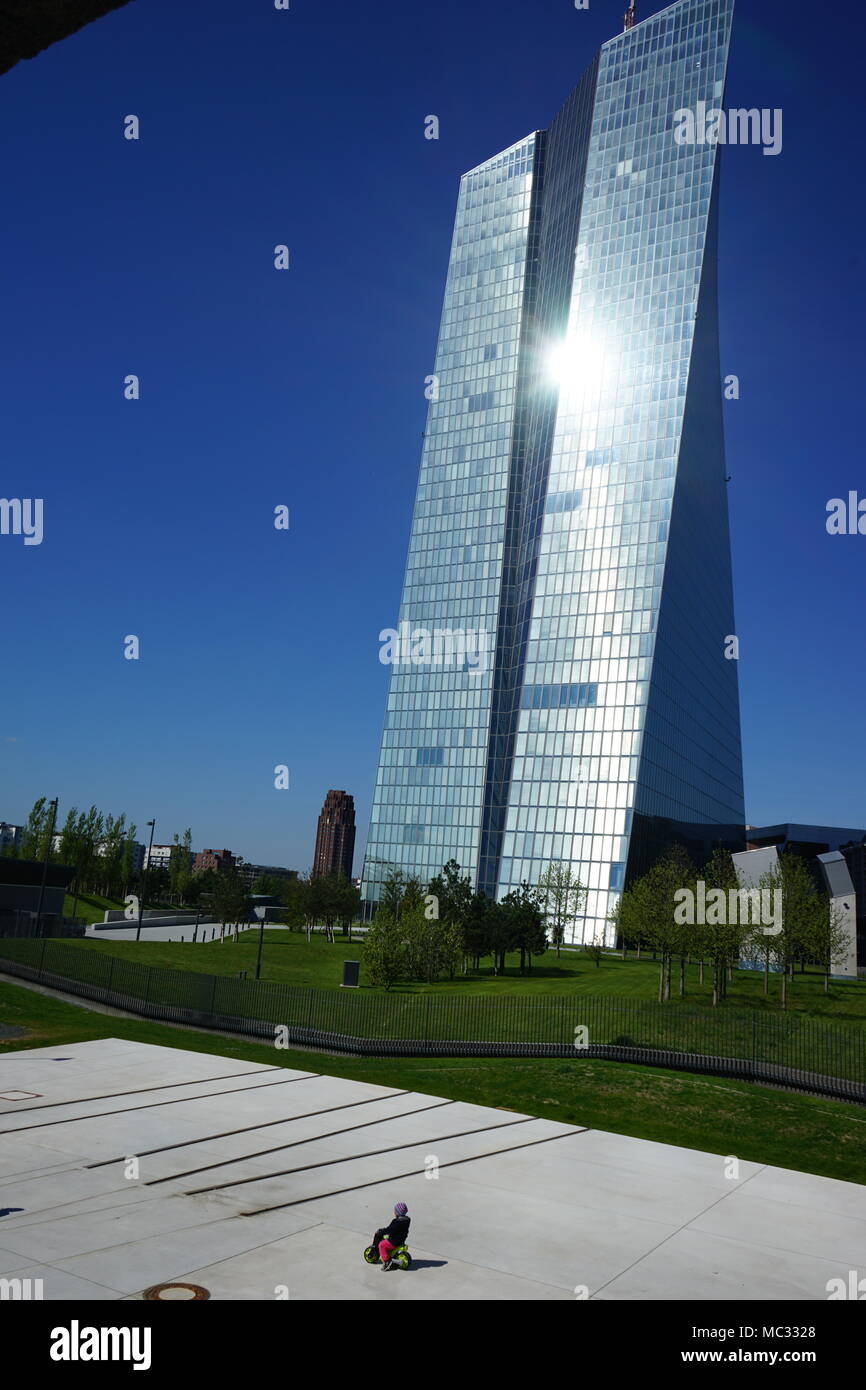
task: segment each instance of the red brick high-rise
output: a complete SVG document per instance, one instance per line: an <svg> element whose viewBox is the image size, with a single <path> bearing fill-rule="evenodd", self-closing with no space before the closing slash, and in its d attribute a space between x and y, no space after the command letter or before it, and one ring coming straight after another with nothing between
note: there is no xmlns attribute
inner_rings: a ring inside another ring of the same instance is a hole
<svg viewBox="0 0 866 1390"><path fill-rule="evenodd" d="M342 790L329 790L318 820L315 850L312 872L313 876L326 876L332 873L341 873L351 880L355 839L355 818L353 797Z"/></svg>

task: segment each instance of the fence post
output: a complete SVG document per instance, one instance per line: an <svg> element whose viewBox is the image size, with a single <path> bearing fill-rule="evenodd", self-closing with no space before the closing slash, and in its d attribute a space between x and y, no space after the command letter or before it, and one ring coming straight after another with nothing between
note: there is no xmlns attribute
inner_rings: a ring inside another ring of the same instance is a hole
<svg viewBox="0 0 866 1390"><path fill-rule="evenodd" d="M43 973L43 965L47 940L44 936L41 943L40 961L38 971L40 979Z"/></svg>

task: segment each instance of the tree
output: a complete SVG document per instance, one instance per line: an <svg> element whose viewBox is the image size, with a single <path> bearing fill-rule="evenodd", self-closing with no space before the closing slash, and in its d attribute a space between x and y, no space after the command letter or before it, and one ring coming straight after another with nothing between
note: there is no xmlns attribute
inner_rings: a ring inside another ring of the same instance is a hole
<svg viewBox="0 0 866 1390"><path fill-rule="evenodd" d="M506 955L515 945L515 918L505 900L491 902L487 914L487 921L490 944L490 953L493 957L493 965L494 975L504 974L506 967Z"/></svg>
<svg viewBox="0 0 866 1390"><path fill-rule="evenodd" d="M659 1002L669 1001L671 996L671 971L674 955L681 954L680 992L683 993L684 957L689 948L688 927L678 924L675 918L676 903L675 894L684 889L695 890L696 871L687 853L680 845L673 844L645 875L623 892L617 910L617 920L620 930L629 937L641 935L660 956Z"/></svg>
<svg viewBox="0 0 866 1390"><path fill-rule="evenodd" d="M288 881L281 876L276 875L260 874L255 881L251 891L256 895L281 897L283 884Z"/></svg>
<svg viewBox="0 0 866 1390"><path fill-rule="evenodd" d="M541 895L548 926L551 932L551 939L558 959L567 928L575 921L584 909L587 892L578 875L573 874L570 864L563 862L555 862L548 865L539 878L537 886Z"/></svg>
<svg viewBox="0 0 866 1390"><path fill-rule="evenodd" d="M805 942L810 956L822 966L824 974L824 992L827 993L834 963L846 956L851 932L856 930L856 925L845 920L852 914L834 906L829 895L821 895L820 906L807 930Z"/></svg>
<svg viewBox="0 0 866 1390"><path fill-rule="evenodd" d="M536 889L523 880L519 890L513 890L501 901L500 908L503 921L500 950L500 963L504 970L506 949L516 949L520 951L520 974L531 973L533 955L542 955L548 948L541 895Z"/></svg>
<svg viewBox="0 0 866 1390"><path fill-rule="evenodd" d="M364 942L363 955L364 965L372 984L384 987L387 991L405 974L407 951L403 926L393 907L381 905L369 926Z"/></svg>
<svg viewBox="0 0 866 1390"><path fill-rule="evenodd" d="M35 802L31 810L26 824L22 831L18 857L25 860L44 860L50 847L48 843L51 821L51 808L47 798L41 796Z"/></svg>
<svg viewBox="0 0 866 1390"><path fill-rule="evenodd" d="M336 897L336 916L350 942L352 938L352 925L355 919L360 916L361 904L361 898L360 891L346 875L341 874L337 876Z"/></svg>
<svg viewBox="0 0 866 1390"><path fill-rule="evenodd" d="M596 968L600 968L600 962L604 952L604 939L596 935L591 942L585 942L583 948L585 953L594 961Z"/></svg>
<svg viewBox="0 0 866 1390"><path fill-rule="evenodd" d="M422 902L413 902L402 909L399 920L399 925L405 948L405 978L431 983L439 978L440 965L439 956L439 938L440 924L438 920L427 918Z"/></svg>
<svg viewBox="0 0 866 1390"><path fill-rule="evenodd" d="M476 899L469 876L462 873L459 863L451 858L441 872L430 881L425 909L427 917L436 916L442 925L440 940L443 950L448 957L447 972L452 979L461 958L477 954L470 947L469 939ZM455 948L457 953L455 961L451 959Z"/></svg>
<svg viewBox="0 0 866 1390"><path fill-rule="evenodd" d="M617 897L607 919L612 928L613 940L622 942L622 958L626 959L629 945L636 947L636 957L640 960L642 947L646 943L641 920L630 913L628 900L623 908L623 895L621 892Z"/></svg>
<svg viewBox="0 0 866 1390"><path fill-rule="evenodd" d="M187 903L194 907L204 906L208 904L218 881L219 875L215 869L208 869L192 875L187 892Z"/></svg>
<svg viewBox="0 0 866 1390"><path fill-rule="evenodd" d="M59 856L61 862L75 869L73 915L74 917L79 897L89 888L94 888L95 868L99 849L104 839L106 824L104 818L94 805L86 812L79 812L73 807L68 814L61 833ZM113 833L114 822L109 819ZM105 887L105 883L99 883L99 887Z"/></svg>
<svg viewBox="0 0 866 1390"><path fill-rule="evenodd" d="M783 1010L787 1008L794 975L794 962L799 958L815 958L829 968L825 950L829 948L831 955L838 952L838 927L832 922L829 898L817 889L806 860L787 850L779 856L777 866L762 877L759 886L761 892L774 895L770 902L781 902L780 920L771 933L766 930L766 924L759 922L752 925L748 938L751 948L762 955L764 960L764 993L769 994L770 960L780 965L780 1003Z"/></svg>
<svg viewBox="0 0 866 1390"><path fill-rule="evenodd" d="M433 983L446 975L452 979L462 956L462 932L457 923L442 920L429 914L422 899L404 905L398 922L405 948L404 971L407 979Z"/></svg>
<svg viewBox="0 0 866 1390"><path fill-rule="evenodd" d="M304 925L308 942L310 940L315 926L320 922L324 896L322 879L307 873L301 880L304 886L304 891L302 900L304 905Z"/></svg>
<svg viewBox="0 0 866 1390"><path fill-rule="evenodd" d="M181 841L177 833L174 834L174 842L170 855L168 869L171 896L178 903L185 903L192 878L192 839L191 828L186 828Z"/></svg>
<svg viewBox="0 0 866 1390"><path fill-rule="evenodd" d="M60 834L59 859L62 864L74 867L76 871L73 881L74 889L73 905L71 916L75 918L78 900L81 892L81 886L79 869L81 856L78 829L78 813L76 808L72 807L68 812Z"/></svg>
<svg viewBox="0 0 866 1390"><path fill-rule="evenodd" d="M440 957L443 971L452 981L464 954L464 937L462 928L455 922L448 921L441 924Z"/></svg>
<svg viewBox="0 0 866 1390"><path fill-rule="evenodd" d="M308 893L308 881L300 878L281 881L280 890L277 896L284 908L284 920L289 929L293 931L302 929L307 919L308 909L307 897Z"/></svg>
<svg viewBox="0 0 866 1390"><path fill-rule="evenodd" d="M479 891L473 894L469 903L463 929L463 949L465 954L473 963L475 969L479 968L481 958L490 954L494 950L495 920L499 906L483 892Z"/></svg>
<svg viewBox="0 0 866 1390"><path fill-rule="evenodd" d="M430 881L428 893L437 899L438 919L455 923L462 928L469 914L473 896L471 881L468 875L462 874L461 867L456 860L450 859L441 872Z"/></svg>
<svg viewBox="0 0 866 1390"><path fill-rule="evenodd" d="M324 923L328 941L333 943L335 938L334 931L335 924L339 922L344 925L348 920L349 927L360 906L360 895L345 874L335 872L326 876L316 877L310 881L310 895L315 904L317 918Z"/></svg>
<svg viewBox="0 0 866 1390"><path fill-rule="evenodd" d="M703 874L708 899L715 890L724 893L725 909L716 911L708 903L705 923L696 925L694 929L695 951L700 954L702 971L704 957L710 961L712 969L712 1007L718 1007L726 998L729 973L739 960L747 934L747 927L739 919L741 914L729 912L731 890L739 892L739 881L730 851L717 847Z"/></svg>
<svg viewBox="0 0 866 1390"><path fill-rule="evenodd" d="M120 872L120 888L119 897L125 898L129 891L134 871L133 863L136 828L135 824L130 824L126 831L121 859Z"/></svg>
<svg viewBox="0 0 866 1390"><path fill-rule="evenodd" d="M384 907L395 911L398 915L406 887L406 882L401 872L395 869L390 871L384 878L380 900L380 909Z"/></svg>
<svg viewBox="0 0 866 1390"><path fill-rule="evenodd" d="M99 875L98 851L105 834L105 819L96 806L92 805L79 825L79 830L84 867L82 873L82 881L93 890L96 886Z"/></svg>
<svg viewBox="0 0 866 1390"><path fill-rule="evenodd" d="M103 881L103 890L107 897L118 897L122 879L122 867L127 835L125 813L115 816L105 815L101 839L96 848L96 856L93 861L94 871L101 874Z"/></svg>
<svg viewBox="0 0 866 1390"><path fill-rule="evenodd" d="M247 921L249 913L249 901L243 884L234 870L216 874L216 881L211 896L211 904L222 929L221 938L228 923L237 925L240 920Z"/></svg>

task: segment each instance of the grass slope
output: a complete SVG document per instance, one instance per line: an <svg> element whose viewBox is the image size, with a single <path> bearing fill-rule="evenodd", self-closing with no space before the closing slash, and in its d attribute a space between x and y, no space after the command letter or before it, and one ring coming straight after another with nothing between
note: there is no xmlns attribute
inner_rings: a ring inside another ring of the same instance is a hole
<svg viewBox="0 0 866 1390"><path fill-rule="evenodd" d="M325 1054L288 1051L200 1032L103 1015L0 981L0 1021L26 1030L26 1036L0 1042L0 1069L4 1052L114 1037L328 1074L537 1115L556 1120L866 1184L866 1108L771 1090L734 1081L590 1060L470 1059L342 1059Z"/></svg>
<svg viewBox="0 0 866 1390"><path fill-rule="evenodd" d="M604 956L598 968L582 952L565 953L559 958L551 951L535 961L531 976L518 975L518 955L509 957L506 976L495 977L490 967L434 985L404 984L394 987L392 994L438 994L601 995L652 1000L658 997L658 964L649 958L623 960L615 955ZM259 932L253 930L222 942L97 941L90 939L71 942L82 950L99 951L151 965L221 975L254 970ZM304 933L265 931L262 978L300 986L339 989L344 959L363 960L363 942L338 937L332 946L320 934L307 942ZM790 1011L806 1016L862 1025L866 1020L866 981L832 984L825 995L822 975L796 973L791 992ZM779 1014L779 977L771 976L769 997L762 994L763 976L756 972L736 971L728 992L728 1005ZM711 1006L710 969L702 986L698 964L686 967L686 1002ZM678 998L678 966L673 977L674 1000ZM362 974L361 992L370 989Z"/></svg>

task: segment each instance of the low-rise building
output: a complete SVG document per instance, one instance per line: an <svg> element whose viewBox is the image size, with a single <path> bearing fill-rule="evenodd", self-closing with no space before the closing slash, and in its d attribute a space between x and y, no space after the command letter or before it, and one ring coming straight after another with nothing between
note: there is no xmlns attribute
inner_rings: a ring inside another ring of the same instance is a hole
<svg viewBox="0 0 866 1390"><path fill-rule="evenodd" d="M144 850L143 859L143 867L150 871L162 868L169 869L171 854L175 847L173 844L154 844Z"/></svg>
<svg viewBox="0 0 866 1390"><path fill-rule="evenodd" d="M247 890L251 890L258 879L265 877L287 881L298 877L298 871L279 866L250 863L239 859L236 866L239 876Z"/></svg>
<svg viewBox="0 0 866 1390"><path fill-rule="evenodd" d="M24 826L16 824L4 822L0 822L0 853L11 846L13 850L17 850L19 847Z"/></svg>
<svg viewBox="0 0 866 1390"><path fill-rule="evenodd" d="M793 852L808 860L819 885L828 891L841 912L846 912L845 902L854 902L857 965L861 973L866 969L866 831L857 828L783 823L768 827L746 826L747 847L749 851L774 847L781 852ZM844 866L839 863L839 854L844 858Z"/></svg>
<svg viewBox="0 0 866 1390"><path fill-rule="evenodd" d="M199 873L208 871L227 872L235 868L237 864L237 858L233 853L226 849L219 851L211 849L206 849L195 854L193 862L193 873Z"/></svg>

